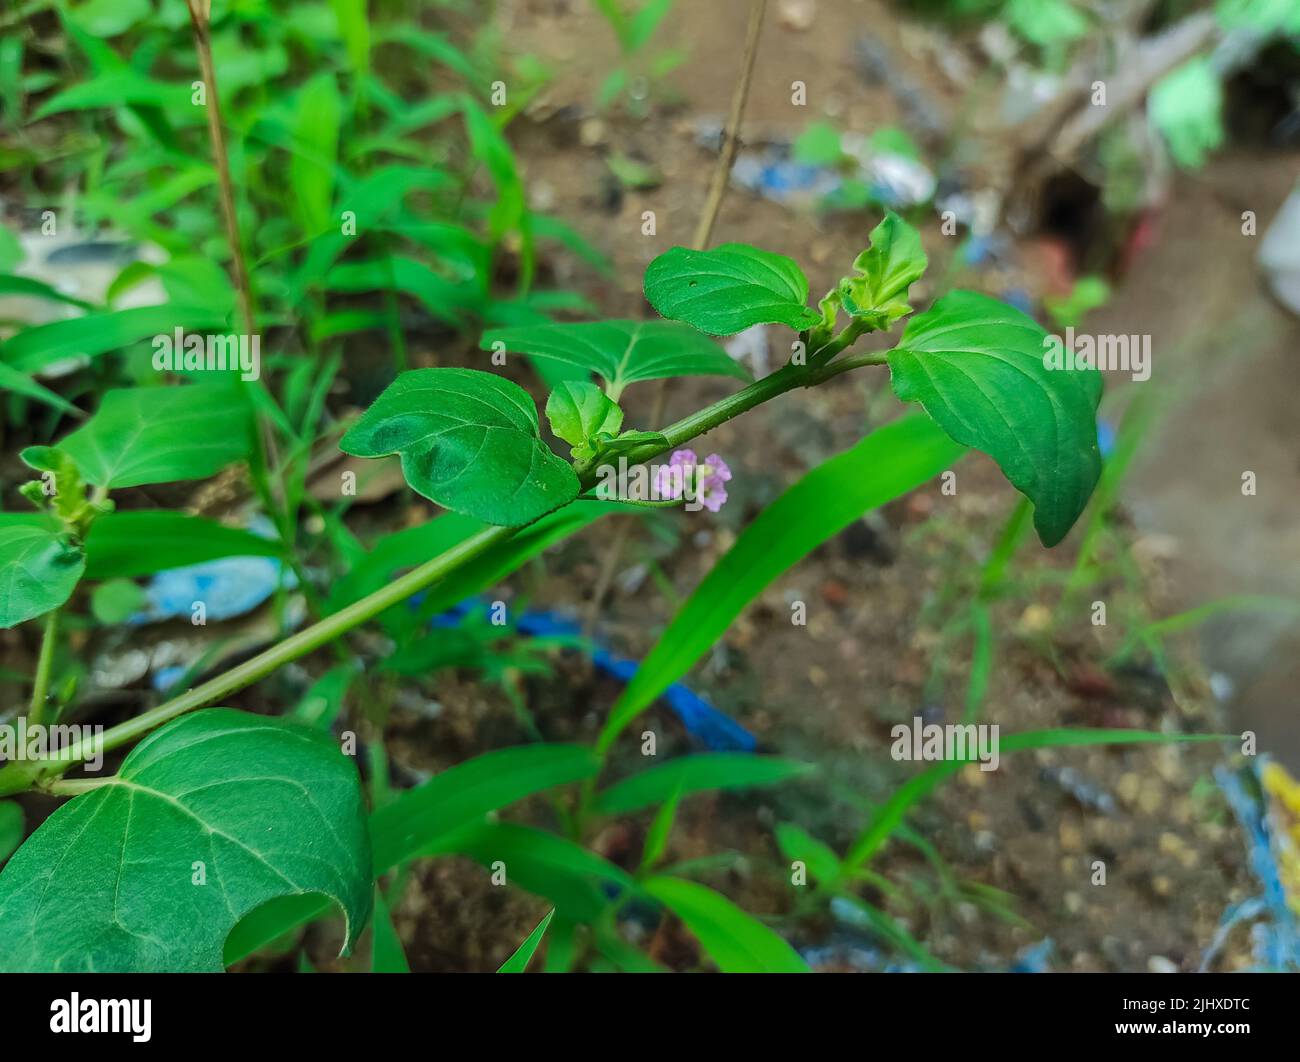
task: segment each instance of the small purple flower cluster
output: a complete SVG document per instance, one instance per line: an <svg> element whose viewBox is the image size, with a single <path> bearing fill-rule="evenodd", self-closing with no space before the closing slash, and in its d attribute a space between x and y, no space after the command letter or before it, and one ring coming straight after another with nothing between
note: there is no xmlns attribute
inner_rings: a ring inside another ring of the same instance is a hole
<svg viewBox="0 0 1300 1062"><path fill-rule="evenodd" d="M724 484L732 478L732 472L718 454L709 454L701 464L693 450L679 450L672 453L668 464L658 467L656 488L659 496L665 499L676 499L682 497L688 484L694 484L695 496L705 508L716 514L729 497Z"/></svg>

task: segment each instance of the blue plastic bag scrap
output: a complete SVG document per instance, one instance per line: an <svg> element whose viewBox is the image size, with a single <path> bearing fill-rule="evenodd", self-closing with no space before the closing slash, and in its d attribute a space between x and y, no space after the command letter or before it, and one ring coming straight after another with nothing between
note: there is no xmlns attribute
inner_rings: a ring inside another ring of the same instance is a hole
<svg viewBox="0 0 1300 1062"><path fill-rule="evenodd" d="M1202 958L1202 970L1209 969L1224 947L1230 933L1239 925L1250 924L1252 951L1257 970L1300 972L1300 786L1280 765L1264 756L1254 765L1233 772L1219 767L1215 776L1245 834L1249 864L1263 891L1257 896L1229 907L1222 918L1219 930Z"/></svg>

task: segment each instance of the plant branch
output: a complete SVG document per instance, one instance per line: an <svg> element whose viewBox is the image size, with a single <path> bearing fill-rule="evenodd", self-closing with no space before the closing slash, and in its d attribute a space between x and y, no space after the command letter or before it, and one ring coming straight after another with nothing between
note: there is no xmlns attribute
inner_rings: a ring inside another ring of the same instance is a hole
<svg viewBox="0 0 1300 1062"><path fill-rule="evenodd" d="M75 796L114 783L114 778L98 778L96 779L56 779L40 783L37 787L40 791L59 796Z"/></svg>
<svg viewBox="0 0 1300 1062"><path fill-rule="evenodd" d="M48 695L49 682L53 657L58 635L59 608L55 608L47 614L33 686L27 721L34 726L42 723Z"/></svg>
<svg viewBox="0 0 1300 1062"><path fill-rule="evenodd" d="M491 547L504 542L528 525L517 527L488 527L378 590L201 685L104 732L98 746L105 751L116 748L189 711L208 705L257 681L280 667L321 647L442 578ZM626 455L629 465L647 462L755 407L795 388L817 384L856 365L857 358L819 368L790 365L663 429L665 445L649 444ZM55 757L0 768L0 796L30 787L33 766L43 779L60 773L92 754L79 739ZM589 490L598 482L594 469L578 470L582 490ZM879 364L878 359L860 364Z"/></svg>
<svg viewBox="0 0 1300 1062"><path fill-rule="evenodd" d="M490 527L474 535L372 593L201 685L152 709L109 729L102 736L98 746L105 751L118 747L187 712L212 703L259 680L280 667L313 651L435 582L490 547L511 537L519 529L507 527ZM47 760L42 774L58 773L89 756L91 750L79 739L60 754Z"/></svg>
<svg viewBox="0 0 1300 1062"><path fill-rule="evenodd" d="M702 250L707 247L727 187L739 144L739 130L748 97L767 0L751 0L742 68L733 93L729 115L723 130L723 143L718 161L714 169L704 207L697 224L692 243L695 249ZM608 542L595 587L590 598L583 624L584 633L591 635L601 607L611 585L631 527L630 521L620 524ZM655 384L649 421L651 425L657 424L663 414L667 392L667 380L658 380Z"/></svg>

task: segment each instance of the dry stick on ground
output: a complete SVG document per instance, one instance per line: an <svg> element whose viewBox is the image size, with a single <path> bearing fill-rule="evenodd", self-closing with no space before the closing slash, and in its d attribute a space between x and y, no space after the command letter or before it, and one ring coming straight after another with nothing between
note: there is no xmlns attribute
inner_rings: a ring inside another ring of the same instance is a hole
<svg viewBox="0 0 1300 1062"><path fill-rule="evenodd" d="M704 207L692 239L692 247L700 251L707 247L724 196L740 143L739 130L748 97L767 0L751 0L742 68L734 90L719 160L714 170ZM618 526L608 543L584 621L584 632L590 635L594 630L596 621L617 569L625 543L632 526L631 518L626 518ZM658 424L662 418L666 396L666 381L655 381L649 424Z"/></svg>

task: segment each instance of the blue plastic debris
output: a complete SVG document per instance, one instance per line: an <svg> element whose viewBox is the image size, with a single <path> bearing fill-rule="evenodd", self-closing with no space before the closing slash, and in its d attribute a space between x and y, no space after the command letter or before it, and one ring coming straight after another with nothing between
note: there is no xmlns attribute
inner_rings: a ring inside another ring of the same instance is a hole
<svg viewBox="0 0 1300 1062"><path fill-rule="evenodd" d="M929 170L919 161L886 152L876 152L859 161L852 176L847 179L834 167L803 162L791 156L789 145L770 145L738 155L730 178L738 187L785 205L812 208L824 202L833 202L842 192L850 205L865 205L856 201L863 188L869 200L894 209L904 209L929 201L933 196L936 182Z"/></svg>
<svg viewBox="0 0 1300 1062"><path fill-rule="evenodd" d="M1117 437L1116 427L1104 418L1098 418L1097 424L1098 440L1100 452L1103 458L1108 458L1114 453Z"/></svg>
<svg viewBox="0 0 1300 1062"><path fill-rule="evenodd" d="M755 752L758 740L751 733L681 683L674 683L662 694L662 699L680 720L691 736L713 751ZM538 636L561 634L578 635L582 630L577 623L551 612L525 611L516 625L522 633ZM596 668L623 683L629 682L639 666L637 662L617 657L597 644L590 655Z"/></svg>
<svg viewBox="0 0 1300 1062"><path fill-rule="evenodd" d="M1213 940L1202 957L1202 971L1209 968L1233 928L1246 922L1252 922L1251 935L1255 960L1260 970L1277 971L1300 971L1300 924L1290 906L1278 867L1277 844L1263 799L1260 777L1266 758L1257 765L1237 772L1217 768L1214 776L1245 832L1249 865L1264 889L1261 895L1228 907Z"/></svg>
<svg viewBox="0 0 1300 1062"><path fill-rule="evenodd" d="M711 751L756 752L758 743L756 737L739 724L681 683L673 683L662 695L662 699L680 720L690 735ZM560 635L581 636L581 625L553 612L525 610L517 619L515 626L520 633L535 637ZM596 669L623 683L630 681L639 665L636 661L620 658L598 644L591 650L590 655ZM434 617L430 622L435 627L450 627L459 625L472 609L481 606L481 601L471 598Z"/></svg>
<svg viewBox="0 0 1300 1062"><path fill-rule="evenodd" d="M242 615L259 606L273 594L281 581L281 564L277 559L266 557L229 557L157 573L145 587L146 606L127 622L137 625L181 617L190 618L195 602L202 602L207 620L218 621Z"/></svg>
<svg viewBox="0 0 1300 1062"><path fill-rule="evenodd" d="M768 148L761 152L743 153L737 159L732 172L732 181L744 189L783 204L801 203L811 206L828 196L841 186L842 182L839 176L827 167L808 164L793 160L776 148Z"/></svg>
<svg viewBox="0 0 1300 1062"><path fill-rule="evenodd" d="M1034 307L1033 298L1024 288L1008 288L1000 293L1000 298L1011 305L1025 313L1032 315Z"/></svg>
<svg viewBox="0 0 1300 1062"><path fill-rule="evenodd" d="M1009 968L1009 972L1016 973L1050 973L1050 960L1055 950L1054 941L1049 936L1036 944L1026 947L1019 952Z"/></svg>
<svg viewBox="0 0 1300 1062"><path fill-rule="evenodd" d="M135 625L192 616L194 604L203 603L205 621L220 621L245 614L265 602L282 583L287 589L296 586L296 580L291 573L281 574L281 562L277 558L256 556L233 556L157 572L144 587L146 606L127 621ZM249 523L248 531L265 538L274 536L270 522L259 516Z"/></svg>

